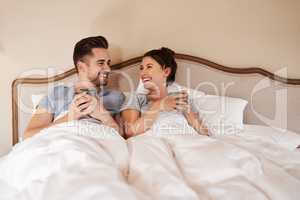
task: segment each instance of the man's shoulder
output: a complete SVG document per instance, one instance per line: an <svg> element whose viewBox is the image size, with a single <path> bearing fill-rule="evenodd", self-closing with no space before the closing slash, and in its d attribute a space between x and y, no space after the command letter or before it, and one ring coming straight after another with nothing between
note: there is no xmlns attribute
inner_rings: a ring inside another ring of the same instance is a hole
<svg viewBox="0 0 300 200"><path fill-rule="evenodd" d="M73 92L73 87L64 85L57 85L59 86L55 86L51 88L48 94L51 98L55 99L59 99L67 97L69 95Z"/></svg>
<svg viewBox="0 0 300 200"><path fill-rule="evenodd" d="M106 89L103 95L104 99L103 97L104 102L103 103L106 109L112 113L119 113L120 111L120 109L125 99L125 95L121 91L109 89L110 90Z"/></svg>
<svg viewBox="0 0 300 200"><path fill-rule="evenodd" d="M112 89L106 89L104 95L104 96L108 96L117 98L122 99L124 100L125 98L125 96L123 92L118 90Z"/></svg>

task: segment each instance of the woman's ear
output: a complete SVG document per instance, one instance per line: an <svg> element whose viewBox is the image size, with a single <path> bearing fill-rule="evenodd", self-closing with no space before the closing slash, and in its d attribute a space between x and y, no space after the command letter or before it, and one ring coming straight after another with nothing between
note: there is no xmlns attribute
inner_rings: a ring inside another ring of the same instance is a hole
<svg viewBox="0 0 300 200"><path fill-rule="evenodd" d="M167 77L171 74L171 68L170 67L166 67L164 70L164 76Z"/></svg>

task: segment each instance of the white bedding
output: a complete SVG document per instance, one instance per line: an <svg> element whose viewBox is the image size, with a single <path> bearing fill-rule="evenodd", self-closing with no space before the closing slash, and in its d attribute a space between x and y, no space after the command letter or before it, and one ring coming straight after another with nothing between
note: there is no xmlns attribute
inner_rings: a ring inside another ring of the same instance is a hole
<svg viewBox="0 0 300 200"><path fill-rule="evenodd" d="M82 200L105 199L144 199L142 194L127 184L126 178L128 162L128 155L127 146L125 140L112 129L104 126L86 121L65 123L46 129L32 138L25 141L15 146L12 152L5 157L0 162L0 199L3 200L9 199L18 200L61 200L71 199Z"/></svg>
<svg viewBox="0 0 300 200"><path fill-rule="evenodd" d="M150 133L133 138L128 140L130 158L129 163L129 172L128 181L137 188L153 198L154 199L223 199L276 199L280 200L285 199L299 199L300 193L300 150L286 148L287 136L285 138L285 143L281 144L280 138L275 130L271 128L260 126L247 125L244 131L238 135L218 136L211 138L205 136L183 135L171 135L159 137L154 133ZM300 136L292 133L285 133L295 140L297 139L300 145ZM269 139L274 137L277 136L277 140Z"/></svg>
<svg viewBox="0 0 300 200"><path fill-rule="evenodd" d="M75 123L64 123L48 129L16 146L12 152L0 160L0 199L42 200L47 199L55 200L62 199L90 200L95 199L156 199L160 200L193 199L279 199L299 199L300 193L300 151L295 148L300 142L300 135L290 132L283 133L268 127L250 125L246 125L244 131L238 134L209 137L192 134L182 134L182 130L177 134L175 129L171 134L157 133L158 129L153 129L144 134L130 139L126 141L110 128L88 122L77 122ZM177 126L185 122L178 122Z"/></svg>

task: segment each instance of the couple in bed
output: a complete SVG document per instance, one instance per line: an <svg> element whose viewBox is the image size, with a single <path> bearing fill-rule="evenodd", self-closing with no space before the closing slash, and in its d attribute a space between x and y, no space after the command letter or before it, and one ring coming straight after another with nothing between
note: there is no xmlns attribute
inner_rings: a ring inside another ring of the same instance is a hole
<svg viewBox="0 0 300 200"><path fill-rule="evenodd" d="M73 59L75 67L77 71L78 81L73 87L61 86L57 86L45 97L40 102L25 131L25 138L29 138L45 128L61 123L76 120L86 120L104 124L115 129L124 137L130 137L141 134L150 129L153 124L161 112L167 112L177 110L183 114L189 126L190 126L200 134L208 135L208 130L203 124L197 113L192 110L188 100L188 95L186 91L182 91L171 94L168 93L168 88L175 80L177 64L174 58L174 52L168 48L164 48L152 50L144 54L140 68L140 78L144 87L148 91L145 95L131 94L132 98L128 101L124 102L125 98L122 92L114 90L110 90L105 87L107 85L109 76L111 59L108 50L108 42L104 37L100 36L83 38L74 47Z"/></svg>

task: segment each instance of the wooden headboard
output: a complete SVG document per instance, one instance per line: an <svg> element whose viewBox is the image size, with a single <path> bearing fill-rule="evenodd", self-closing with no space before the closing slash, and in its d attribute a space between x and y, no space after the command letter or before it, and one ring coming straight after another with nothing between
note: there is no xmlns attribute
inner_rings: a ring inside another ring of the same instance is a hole
<svg viewBox="0 0 300 200"><path fill-rule="evenodd" d="M176 59L178 63L178 70L176 76L176 82L189 87L203 91L209 94L213 94L243 98L249 101L245 113L245 123L254 124L263 124L278 127L282 129L288 129L293 131L300 132L300 106L298 105L300 101L300 79L290 79L282 77L261 68L237 68L227 67L205 59L194 56L182 54L176 54ZM15 79L12 84L12 123L13 145L22 140L24 128L30 118L32 109L32 103L30 98L32 94L47 92L47 89L58 84L66 84L74 82L76 78L76 70L73 68L65 72L49 77L24 77ZM131 92L137 86L138 80L138 66L141 61L142 57L137 57L111 66L113 72L115 72L110 82L111 87L114 87L123 91Z"/></svg>

